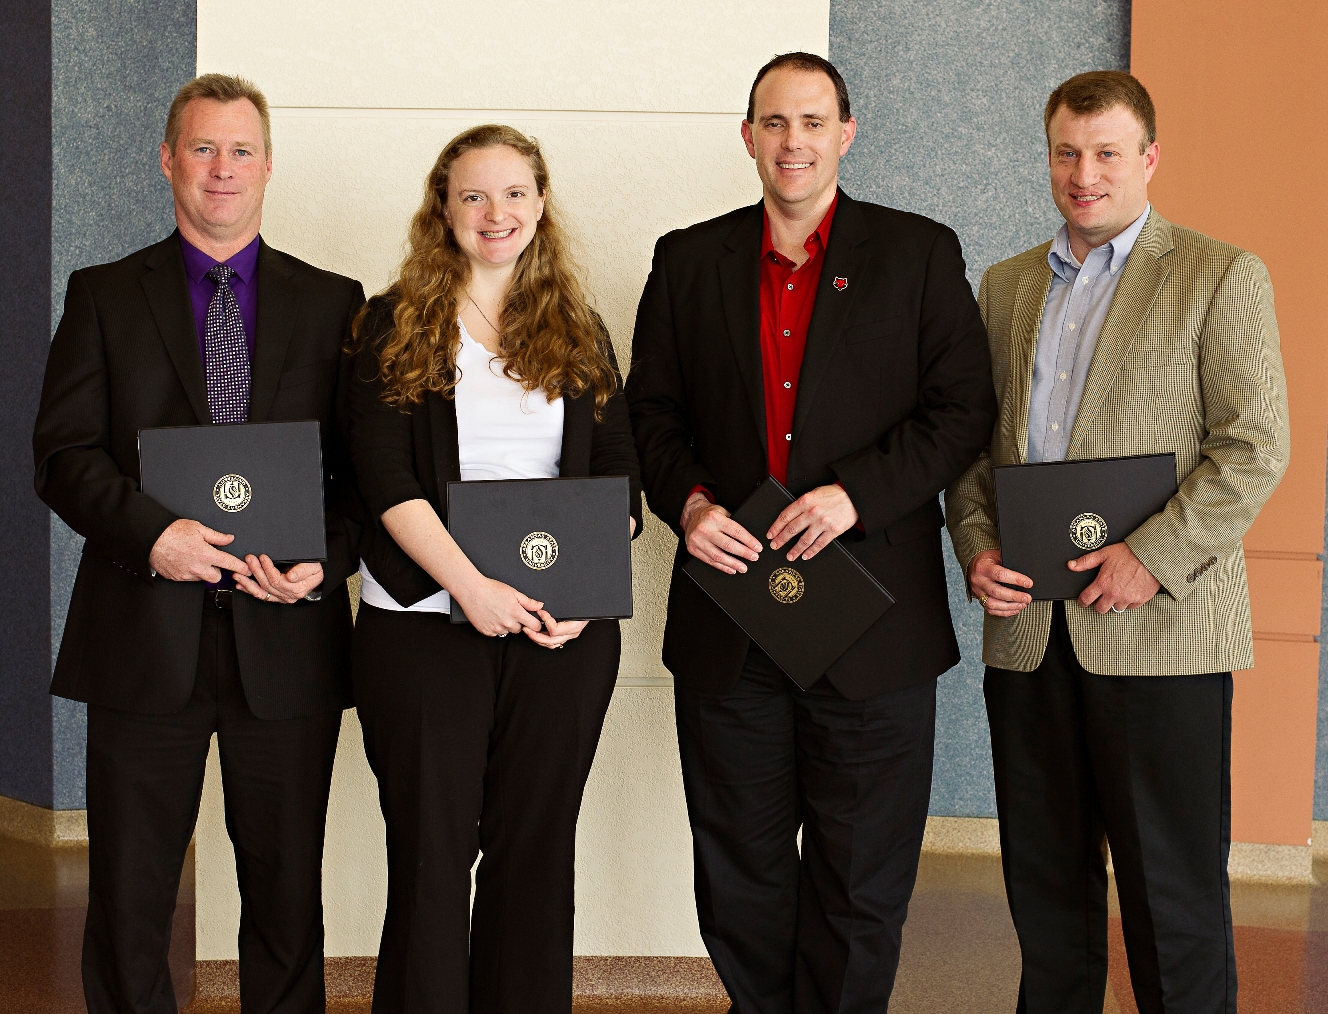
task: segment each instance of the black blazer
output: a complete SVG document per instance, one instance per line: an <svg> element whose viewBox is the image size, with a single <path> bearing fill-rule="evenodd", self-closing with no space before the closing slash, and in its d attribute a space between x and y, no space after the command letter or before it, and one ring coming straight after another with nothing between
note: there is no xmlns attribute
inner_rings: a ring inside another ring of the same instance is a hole
<svg viewBox="0 0 1328 1014"><path fill-rule="evenodd" d="M356 357L350 392L350 444L357 482L368 512L359 550L375 580L399 603L406 607L440 591L440 585L397 544L380 522L389 508L413 499L426 499L446 526L446 483L461 480L455 400L429 392L422 402L404 411L383 402L378 352L383 338L393 329L393 299L376 295L371 301L362 331L366 339ZM628 476L630 484L630 509L639 536L642 525L640 472L621 389L605 405L602 421L595 421L593 395L565 399L560 477Z"/></svg>
<svg viewBox="0 0 1328 1014"><path fill-rule="evenodd" d="M967 468L990 439L996 409L986 337L954 231L926 218L851 199L840 191L799 380L787 485L795 495L839 481L850 495L865 531L840 537L849 550L890 590L898 602L828 670L828 679L845 696L855 700L932 679L960 660L949 613L940 537L939 492ZM767 476L765 417L760 344L759 256L763 226L763 205L757 204L660 238L638 312L627 393L649 507L678 533L681 510L692 488L704 483L726 509L735 510ZM682 684L707 692L726 692L739 678L750 640L678 567L688 556L680 539L672 579L663 651L664 663Z"/></svg>
<svg viewBox="0 0 1328 1014"><path fill-rule="evenodd" d="M54 695L139 713L166 714L183 708L194 686L205 585L154 578L149 567L150 548L177 516L140 491L138 432L141 428L205 424L209 419L204 372L178 235L173 236L111 264L76 270L69 281L64 314L51 344L33 440L36 492L69 526L86 538L51 688ZM360 283L313 267L262 243L258 260L258 308L248 421L321 421L328 554L322 601L267 605L239 592L234 597L234 628L248 707L261 719L287 719L350 707L349 661L350 615L345 579L355 571L360 514L337 410L350 372L341 348L364 297Z"/></svg>

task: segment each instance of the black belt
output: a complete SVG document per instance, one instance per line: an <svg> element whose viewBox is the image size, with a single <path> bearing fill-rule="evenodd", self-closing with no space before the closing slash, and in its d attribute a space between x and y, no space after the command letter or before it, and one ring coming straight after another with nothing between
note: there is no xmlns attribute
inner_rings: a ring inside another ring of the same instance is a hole
<svg viewBox="0 0 1328 1014"><path fill-rule="evenodd" d="M204 610L232 611L233 589L218 588L214 589L205 589Z"/></svg>

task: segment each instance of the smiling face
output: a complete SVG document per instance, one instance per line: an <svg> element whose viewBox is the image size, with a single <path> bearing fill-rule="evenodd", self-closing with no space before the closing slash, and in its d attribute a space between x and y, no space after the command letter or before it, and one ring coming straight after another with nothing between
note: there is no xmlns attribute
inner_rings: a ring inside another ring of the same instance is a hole
<svg viewBox="0 0 1328 1014"><path fill-rule="evenodd" d="M510 268L533 239L544 207L544 197L538 191L534 173L526 158L513 147L499 145L467 151L455 160L449 172L448 191L444 214L460 248L474 269Z"/></svg>
<svg viewBox="0 0 1328 1014"><path fill-rule="evenodd" d="M1100 112L1077 115L1063 105L1052 115L1048 129L1050 176L1054 201L1067 222L1073 253L1081 262L1089 251L1111 240L1140 216L1148 205L1147 185L1157 166L1160 148L1156 142L1142 147L1146 131L1136 116L1122 104Z"/></svg>
<svg viewBox="0 0 1328 1014"><path fill-rule="evenodd" d="M839 159L848 151L856 131L856 121L839 122L835 86L825 73L789 68L779 68L768 73L758 84L753 99L754 123L742 123L742 134L749 153L755 159L767 200L772 200L791 212L820 205L837 184Z"/></svg>
<svg viewBox="0 0 1328 1014"><path fill-rule="evenodd" d="M178 139L173 152L164 142L161 146L161 169L172 185L177 223L186 240L221 260L250 243L259 230L265 186L272 173L271 157L264 149L262 120L256 108L247 98L226 102L198 97L189 102L182 112Z"/></svg>

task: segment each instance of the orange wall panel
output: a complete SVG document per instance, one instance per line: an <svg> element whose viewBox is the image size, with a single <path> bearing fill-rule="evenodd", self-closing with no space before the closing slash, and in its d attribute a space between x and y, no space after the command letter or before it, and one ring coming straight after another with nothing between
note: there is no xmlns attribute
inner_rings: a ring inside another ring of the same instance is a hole
<svg viewBox="0 0 1328 1014"><path fill-rule="evenodd" d="M1232 722L1232 839L1237 841L1304 846L1308 843L1311 829L1310 812L1313 794L1318 652L1319 644L1260 640L1255 643L1255 669L1236 673Z"/></svg>
<svg viewBox="0 0 1328 1014"><path fill-rule="evenodd" d="M1310 837L1319 649L1310 638L1319 633L1321 554L1324 544L1325 463L1328 459L1328 331L1322 271L1314 254L1328 229L1328 203L1316 198L1312 179L1328 159L1328 5L1277 0L1134 0L1132 7L1132 70L1149 89L1157 106L1161 162L1149 190L1154 206L1170 220L1256 252L1267 264L1273 282L1289 393L1293 456L1286 478L1247 536L1254 627L1258 634L1292 635L1295 640L1256 640L1256 669L1238 675L1233 730L1233 835L1236 840L1304 845Z"/></svg>

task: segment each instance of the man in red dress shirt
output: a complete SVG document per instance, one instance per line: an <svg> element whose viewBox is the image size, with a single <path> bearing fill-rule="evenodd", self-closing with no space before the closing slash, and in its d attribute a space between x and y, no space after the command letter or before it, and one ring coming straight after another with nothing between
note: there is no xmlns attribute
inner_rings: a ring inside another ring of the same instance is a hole
<svg viewBox="0 0 1328 1014"><path fill-rule="evenodd" d="M737 1013L886 1012L929 804L937 676L960 660L948 609L938 493L965 470L989 440L996 410L986 338L954 232L929 219L854 200L837 188L838 164L857 132L843 79L828 60L797 52L772 59L756 76L742 133L763 185L762 202L661 238L639 307L627 393L650 508L680 537L662 654L675 679L679 743L693 837L698 915L703 938ZM690 554L729 574L766 552L807 560L837 537L898 601L804 693L679 568ZM729 516L771 474L798 497L767 532L747 532Z"/></svg>

